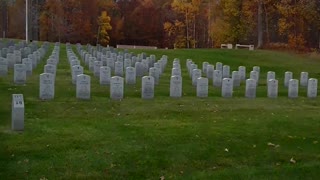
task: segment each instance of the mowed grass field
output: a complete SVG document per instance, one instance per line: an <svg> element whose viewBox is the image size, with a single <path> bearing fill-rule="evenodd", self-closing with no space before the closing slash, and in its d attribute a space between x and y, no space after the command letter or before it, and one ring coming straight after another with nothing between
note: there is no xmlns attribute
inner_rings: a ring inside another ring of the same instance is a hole
<svg viewBox="0 0 320 180"><path fill-rule="evenodd" d="M224 50L215 49L187 50L142 50L149 55L155 54L158 59L164 54L169 56L168 65L159 83L155 88L155 98L151 100L141 100L141 80L134 86L125 86L125 98L121 101L112 101L109 97L109 86L100 86L97 78L85 66L85 73L91 75L91 101L76 100L75 86L71 82L71 71L67 60L65 46L61 44L60 59L56 76L55 99L51 101L39 101L39 76L42 72L46 59L34 71L32 76L28 77L26 86L14 86L12 69L8 76L0 79L0 179L185 179L318 179L320 174L320 97L316 99L306 99L306 89L300 88L298 99L287 99L287 89L283 86L284 73L291 70L294 74L294 78L299 78L301 70L309 72L309 77L320 78L320 60L306 56L270 51ZM244 98L245 88L243 82L240 88L234 89L234 97L229 99L222 98L220 89L214 88L210 82L209 97L204 99L197 98L195 90L187 73L185 62L189 57L201 67L204 60L214 64L219 61L231 66L231 70L237 70L240 65L247 66L247 77L253 66L261 66L260 82L256 99L248 99ZM23 93L25 100L25 131L21 133L11 132L11 96L15 93ZM183 97L179 99L169 98L169 83L173 58L180 58L183 75ZM275 99L267 99L266 75L268 71L275 71L279 84L279 97ZM135 49L134 53L143 52ZM52 51L52 44L48 56Z"/></svg>

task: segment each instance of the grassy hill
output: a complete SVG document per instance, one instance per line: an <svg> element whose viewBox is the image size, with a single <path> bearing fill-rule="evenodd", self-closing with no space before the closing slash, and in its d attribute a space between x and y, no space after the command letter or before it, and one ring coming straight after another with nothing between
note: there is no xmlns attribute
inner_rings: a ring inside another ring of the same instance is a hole
<svg viewBox="0 0 320 180"><path fill-rule="evenodd" d="M14 86L12 70L7 77L0 79L0 179L149 179L314 179L318 178L320 163L320 116L319 99L306 99L306 89L300 88L299 99L287 99L287 91L283 86L284 71L292 71L295 78L299 78L301 70L309 72L309 77L319 78L320 61L313 58L272 51L222 50L144 50L148 55L154 54L159 58L165 53L169 58L167 69L155 89L155 100L141 100L141 80L138 80L136 86L125 86L125 98L121 101L111 101L109 97L109 87L101 87L97 78L85 66L86 74L92 75L91 86L91 101L76 100L75 86L71 82L71 73L67 59L65 46L61 44L60 59L56 78L55 99L51 101L39 101L39 76L43 71L44 60L27 80L27 86ZM247 75L255 64L261 67L260 81L256 99L245 99L244 85L234 90L234 97L230 99L221 98L221 91L210 84L208 98L202 99L196 98L196 92L187 73L185 62L189 57L201 67L203 60L213 64L219 61L231 66L231 70L235 70L241 65L247 66ZM11 95L15 93L23 93L26 105L25 124L25 131L21 133L11 132ZM173 58L180 58L183 75L183 97L179 99L169 98L169 82ZM279 86L279 99L267 99L266 78L267 71L275 71ZM135 53L143 52L135 49Z"/></svg>

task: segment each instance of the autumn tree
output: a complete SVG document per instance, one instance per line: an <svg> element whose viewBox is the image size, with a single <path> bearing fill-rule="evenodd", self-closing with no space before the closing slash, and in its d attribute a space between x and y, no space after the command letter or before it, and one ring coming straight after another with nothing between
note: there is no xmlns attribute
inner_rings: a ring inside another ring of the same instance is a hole
<svg viewBox="0 0 320 180"><path fill-rule="evenodd" d="M108 31L112 29L110 22L111 18L108 16L106 11L102 11L101 15L98 19L99 30L98 37L98 43L105 46L109 44L110 38L108 32Z"/></svg>

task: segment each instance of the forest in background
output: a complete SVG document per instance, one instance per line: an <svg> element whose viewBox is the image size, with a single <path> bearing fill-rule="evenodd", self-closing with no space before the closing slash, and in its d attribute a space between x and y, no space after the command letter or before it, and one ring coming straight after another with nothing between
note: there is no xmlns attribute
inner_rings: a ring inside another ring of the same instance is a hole
<svg viewBox="0 0 320 180"><path fill-rule="evenodd" d="M302 51L320 47L320 0L115 0L29 0L29 36L32 40L69 42L73 43L113 45L119 44L140 45L174 48L205 48L218 47L222 43L228 43L253 44L259 48L292 49ZM0 0L1 17L0 22L0 30L2 37L25 39L25 10L26 0Z"/></svg>

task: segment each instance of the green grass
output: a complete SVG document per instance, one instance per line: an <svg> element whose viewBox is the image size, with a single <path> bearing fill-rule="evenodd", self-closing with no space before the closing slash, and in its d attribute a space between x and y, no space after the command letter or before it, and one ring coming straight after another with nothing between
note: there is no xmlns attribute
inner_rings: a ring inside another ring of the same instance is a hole
<svg viewBox="0 0 320 180"><path fill-rule="evenodd" d="M70 68L67 62L65 46L62 44L56 80L56 92L55 99L51 101L39 101L39 74L43 72L44 60L28 79L26 86L15 86L12 82L13 77L12 70L6 78L0 78L0 179L38 179L42 178L53 179L159 179L162 175L166 179L317 179L319 175L320 159L320 130L319 99L306 99L306 89L300 89L299 99L287 99L287 91L283 86L283 78L285 71L292 71L295 78L299 78L300 71L308 71L310 77L319 78L320 61L309 57L269 51L225 50L168 50L144 51L150 54L156 54L158 58L165 54L169 56L168 66L157 87L154 100L141 100L141 80L134 86L125 86L125 98L121 101L111 101L109 97L109 87L100 86L97 78L92 76L92 98L89 102L75 99L75 86L71 84ZM255 64L261 67L261 79L256 99L244 99L244 85L235 90L234 97L230 99L221 98L221 92L210 84L209 98L201 99L195 97L196 92L186 71L185 62L186 58L192 58L201 68L201 62L206 61L213 63L219 61L229 65L233 71L240 65L246 65L248 74ZM21 133L11 132L11 95L15 93L23 93L26 105L25 124L25 131ZM169 81L173 58L180 58L183 71L183 99L173 99L169 98ZM266 94L265 74L270 70L275 71L280 86L278 99L267 99ZM88 71L86 66L86 74L94 75ZM292 157L297 163L290 163ZM276 147L267 144L272 142Z"/></svg>

